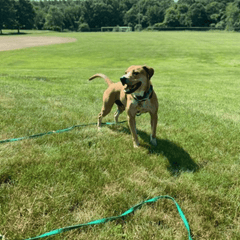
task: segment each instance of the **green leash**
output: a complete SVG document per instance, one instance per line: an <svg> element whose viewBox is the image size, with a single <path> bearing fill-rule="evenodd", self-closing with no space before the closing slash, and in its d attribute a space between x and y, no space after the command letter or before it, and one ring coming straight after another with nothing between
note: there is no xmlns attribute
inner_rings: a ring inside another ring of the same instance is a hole
<svg viewBox="0 0 240 240"><path fill-rule="evenodd" d="M90 123L88 124L77 125L64 129L62 129L54 131L50 131L45 133L41 133L29 136L28 136L17 138L2 140L1 139L0 144L2 143L13 142L22 140L35 138L56 133L62 133L64 132L73 130L74 128L90 126L91 125L97 125L97 123ZM127 121L123 121L121 122L116 123L114 122L110 122L102 123L102 125L112 125L124 123Z"/></svg>
<svg viewBox="0 0 240 240"><path fill-rule="evenodd" d="M32 238L26 239L24 240L33 240L42 238L47 237L65 232L82 227L92 225L96 225L109 222L110 221L116 220L125 216L141 208L142 206L143 205L147 203L153 203L159 200L160 199L168 199L172 200L175 204L182 220L188 232L188 236L189 240L192 240L190 227L186 218L183 212L178 204L175 200L175 199L171 197L166 195L167 196L158 196L148 200L142 202L136 205L128 210L122 214L118 216L115 216L101 219L82 224L77 225L73 226L66 227L59 229L54 230L44 234Z"/></svg>
<svg viewBox="0 0 240 240"><path fill-rule="evenodd" d="M151 199L142 202L136 205L120 215L101 219L78 225L66 227L59 229L54 230L44 234L40 235L39 236L27 239L25 240L33 240L42 238L47 237L65 232L82 227L91 225L95 225L104 223L122 218L127 215L141 208L144 204L148 203L152 203L157 201L160 199L171 199L175 204L182 220L183 220L185 226L188 232L188 236L189 240L192 240L190 227L187 221L185 216L177 202L176 203L175 199L169 196L158 196ZM17 138L2 140L1 139L0 144L3 143L18 141L28 139L39 137L56 133L60 133L73 130L75 128L79 127L83 127L93 125L97 125L97 123L92 123L88 124L77 125L64 129L57 130L55 131L51 131L44 133L37 134L29 136ZM101 124L105 125L114 125L117 123L107 122ZM117 122L120 123L124 123L127 121L123 121L121 122ZM3 236L0 235L1 240Z"/></svg>

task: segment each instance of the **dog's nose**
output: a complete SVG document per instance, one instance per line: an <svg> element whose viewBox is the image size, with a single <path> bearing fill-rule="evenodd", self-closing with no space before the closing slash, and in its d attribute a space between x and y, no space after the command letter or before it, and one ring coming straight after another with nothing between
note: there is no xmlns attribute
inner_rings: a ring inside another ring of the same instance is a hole
<svg viewBox="0 0 240 240"><path fill-rule="evenodd" d="M124 76L120 78L120 80L122 83L122 85L125 85L127 82L127 78Z"/></svg>

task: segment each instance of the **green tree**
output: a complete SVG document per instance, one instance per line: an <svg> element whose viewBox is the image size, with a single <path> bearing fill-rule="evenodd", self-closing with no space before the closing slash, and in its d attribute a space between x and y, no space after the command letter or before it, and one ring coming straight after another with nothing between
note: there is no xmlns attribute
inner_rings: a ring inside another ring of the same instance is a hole
<svg viewBox="0 0 240 240"><path fill-rule="evenodd" d="M188 21L191 22L191 26L194 27L201 27L208 26L209 24L209 23L206 11L204 6L200 3L194 3L194 4L190 6L188 13Z"/></svg>
<svg viewBox="0 0 240 240"><path fill-rule="evenodd" d="M188 12L189 6L186 4L178 4L177 7L179 14L179 20L180 26L190 26L191 24L191 20L190 22L188 16Z"/></svg>
<svg viewBox="0 0 240 240"><path fill-rule="evenodd" d="M51 6L49 9L48 14L46 16L46 21L44 25L44 28L47 29L57 31L62 31L63 27L63 24L64 16L61 10L56 6Z"/></svg>
<svg viewBox="0 0 240 240"><path fill-rule="evenodd" d="M14 4L12 0L0 0L0 34L2 34L2 29L5 27L12 26L15 18L15 13Z"/></svg>
<svg viewBox="0 0 240 240"><path fill-rule="evenodd" d="M94 28L93 17L92 19L93 13L93 7L94 3L93 0L89 0L84 2L83 3L81 10L81 19L82 19L81 23L85 23L84 22L88 23L88 24L90 28Z"/></svg>
<svg viewBox="0 0 240 240"><path fill-rule="evenodd" d="M45 19L47 14L46 13L44 10L38 7L36 8L35 9L36 14L34 20L34 24L37 29L42 30L45 23Z"/></svg>
<svg viewBox="0 0 240 240"><path fill-rule="evenodd" d="M34 24L35 12L33 6L29 0L17 0L19 1L15 2L16 14L16 25L19 33L21 28L28 29L29 29L33 28Z"/></svg>
<svg viewBox="0 0 240 240"><path fill-rule="evenodd" d="M64 27L73 31L78 29L79 22L78 21L82 13L81 7L82 6L73 4L74 5L66 6L64 9Z"/></svg>
<svg viewBox="0 0 240 240"><path fill-rule="evenodd" d="M124 18L124 24L129 25L127 24L137 25L135 24L140 24L144 27L151 25L158 22L162 22L164 19L165 11L175 2L172 0L164 0L160 1L154 0L140 0L135 4L125 13Z"/></svg>
<svg viewBox="0 0 240 240"><path fill-rule="evenodd" d="M154 23L161 22L164 20L165 11L173 4L174 4L174 0L160 0L162 1L154 0L140 0L137 5L141 13L141 24L145 27L148 25L153 25Z"/></svg>
<svg viewBox="0 0 240 240"><path fill-rule="evenodd" d="M235 30L240 27L240 1L236 1L232 3L229 3L226 8L226 29L230 31Z"/></svg>
<svg viewBox="0 0 240 240"><path fill-rule="evenodd" d="M175 8L177 7L171 7L167 9L164 21L165 25L169 27L178 27L180 26L179 17L179 11Z"/></svg>
<svg viewBox="0 0 240 240"><path fill-rule="evenodd" d="M151 25L155 24L156 23L162 22L164 21L165 11L163 8L157 5L152 5L154 6L149 6L147 10L146 15L148 19L148 24Z"/></svg>
<svg viewBox="0 0 240 240"><path fill-rule="evenodd" d="M120 6L118 2L119 1L114 0L110 1L106 0L102 0L96 1L92 0L88 0L84 2L83 1L81 19L82 19L82 23L88 23L89 27L92 28L99 28L103 26L115 26L119 24L120 26L122 19L123 18L120 19L121 14L120 10Z"/></svg>
<svg viewBox="0 0 240 240"><path fill-rule="evenodd" d="M117 0L108 0L108 4L112 6L112 10L111 15L112 15L110 20L113 26L118 26L116 25L122 26L123 24L123 18L124 14L122 6L121 1Z"/></svg>
<svg viewBox="0 0 240 240"><path fill-rule="evenodd" d="M93 20L93 24L95 28L99 28L103 26L109 26L113 25L111 22L113 9L111 5L108 5L102 2L96 2L93 6L93 17L92 15Z"/></svg>
<svg viewBox="0 0 240 240"><path fill-rule="evenodd" d="M125 11L123 12L126 13L126 11L127 11L133 7L133 5L134 5L139 1L137 0L121 0L120 3L121 8Z"/></svg>
<svg viewBox="0 0 240 240"><path fill-rule="evenodd" d="M206 12L208 16L209 22L213 24L217 24L219 21L220 23L220 21L224 14L225 10L225 5L222 3L216 2L213 2L209 3L206 7Z"/></svg>
<svg viewBox="0 0 240 240"><path fill-rule="evenodd" d="M88 23L80 23L79 26L78 31L83 32L91 31L90 30Z"/></svg>
<svg viewBox="0 0 240 240"><path fill-rule="evenodd" d="M178 3L179 4L186 4L191 6L192 5L195 3L195 0L179 0Z"/></svg>
<svg viewBox="0 0 240 240"><path fill-rule="evenodd" d="M124 19L124 24L127 25L131 24L132 25L134 26L139 22L137 21L141 22L141 15L137 15L139 14L139 12L136 7L133 7L127 11L124 16L123 21Z"/></svg>
<svg viewBox="0 0 240 240"><path fill-rule="evenodd" d="M178 3L177 8L180 14L186 14L187 13L189 8L188 5L184 4L179 4Z"/></svg>

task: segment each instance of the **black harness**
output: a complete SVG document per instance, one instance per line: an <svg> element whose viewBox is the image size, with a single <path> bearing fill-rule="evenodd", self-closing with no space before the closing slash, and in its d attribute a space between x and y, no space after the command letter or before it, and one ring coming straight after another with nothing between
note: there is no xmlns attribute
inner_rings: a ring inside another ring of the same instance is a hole
<svg viewBox="0 0 240 240"><path fill-rule="evenodd" d="M153 87L151 84L150 87L148 91L143 94L145 95L141 96L136 96L133 94L132 93L133 98L137 101L138 105L140 106L143 104L141 103L147 100L147 99L151 99L153 94ZM122 108L123 111L125 108L121 101L120 100L116 100L115 103L121 108ZM139 116L142 114L139 112L137 112L137 116Z"/></svg>
<svg viewBox="0 0 240 240"><path fill-rule="evenodd" d="M132 95L134 99L138 102L142 102L148 100L146 99L151 99L152 97L153 91L153 87L151 84L150 87L148 91L143 94L145 95L141 96L137 96L133 94L134 95Z"/></svg>
<svg viewBox="0 0 240 240"><path fill-rule="evenodd" d="M141 96L137 96L133 94L132 93L133 98L137 101L138 105L138 106L142 106L142 102L146 101L147 99L151 99L153 94L153 87L151 84L150 87L148 91L143 94L145 95ZM142 114L139 110L136 115L139 116Z"/></svg>

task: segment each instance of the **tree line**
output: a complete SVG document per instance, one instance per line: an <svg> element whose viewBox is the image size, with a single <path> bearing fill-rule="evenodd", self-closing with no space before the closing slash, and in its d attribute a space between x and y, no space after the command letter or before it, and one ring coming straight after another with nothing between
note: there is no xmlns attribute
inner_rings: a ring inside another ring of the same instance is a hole
<svg viewBox="0 0 240 240"><path fill-rule="evenodd" d="M172 27L208 27L232 30L236 30L240 28L240 0L179 0L176 2L173 0L0 0L0 31L5 28L14 29L31 29L63 31L63 30L80 31L98 30L102 27L107 26L129 26L136 30L151 27L159 28Z"/></svg>

